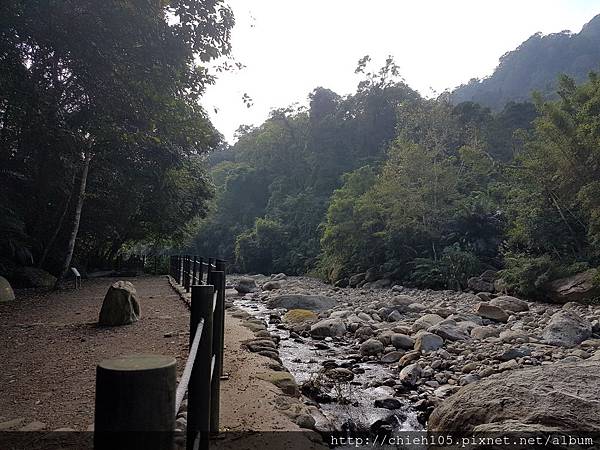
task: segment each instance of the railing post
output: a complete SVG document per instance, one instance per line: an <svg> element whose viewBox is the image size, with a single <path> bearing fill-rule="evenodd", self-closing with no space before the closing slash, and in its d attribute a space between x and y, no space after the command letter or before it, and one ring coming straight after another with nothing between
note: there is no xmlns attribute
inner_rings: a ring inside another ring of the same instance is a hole
<svg viewBox="0 0 600 450"><path fill-rule="evenodd" d="M192 286L190 324L190 346L193 341L198 323L204 318L203 330L196 358L191 374L188 389L187 450L191 450L196 448L207 449L209 442L211 394L211 382L213 326L213 303L214 287L209 285ZM199 447L194 446L199 432L200 434Z"/></svg>
<svg viewBox="0 0 600 450"><path fill-rule="evenodd" d="M220 378L222 374L223 356L224 312L224 293L225 281L224 272L220 271L212 271L211 276L217 295L213 321L213 333L212 352L215 356L215 366L211 384L211 406L210 411L211 415L210 426L211 432L216 433L219 431L220 392Z"/></svg>
<svg viewBox="0 0 600 450"><path fill-rule="evenodd" d="M203 274L204 258L201 257L199 260L199 280L198 284L202 284L203 282Z"/></svg>
<svg viewBox="0 0 600 450"><path fill-rule="evenodd" d="M96 374L96 390L94 436L94 450L109 450L123 448L134 450L172 450L175 424L174 416L176 384L176 362L174 358L156 355L133 355L103 361L98 364Z"/></svg>
<svg viewBox="0 0 600 450"><path fill-rule="evenodd" d="M211 285L215 285L214 284L212 281L212 276L214 260L213 258L208 258L207 277L207 279L206 283Z"/></svg>
<svg viewBox="0 0 600 450"><path fill-rule="evenodd" d="M193 258L192 277L192 285L196 285L200 283L197 282L196 276L197 268L197 258L196 254Z"/></svg>
<svg viewBox="0 0 600 450"><path fill-rule="evenodd" d="M178 265L178 284L181 285L183 284L183 266L184 260L182 255L179 255L178 260L179 258Z"/></svg>
<svg viewBox="0 0 600 450"><path fill-rule="evenodd" d="M190 261L190 257L191 256L187 255L184 258L184 285L186 292L190 292L190 265L191 267Z"/></svg>

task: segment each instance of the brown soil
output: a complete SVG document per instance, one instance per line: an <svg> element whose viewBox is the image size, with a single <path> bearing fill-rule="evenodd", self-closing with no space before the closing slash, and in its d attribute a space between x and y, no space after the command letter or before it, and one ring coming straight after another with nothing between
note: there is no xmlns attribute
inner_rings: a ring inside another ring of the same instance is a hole
<svg viewBox="0 0 600 450"><path fill-rule="evenodd" d="M108 278L85 281L81 290L46 292L35 290L16 291L17 301L0 305L0 358L2 369L0 373L0 422L23 417L27 423L36 420L46 423L48 430L63 427L85 430L93 423L95 387L95 369L98 362L106 358L135 353L150 353L176 356L180 374L187 356L189 317L188 309L168 284L166 277L141 277L128 279L137 288L142 314L140 321L128 326L100 328L96 324L104 296L109 286L117 280Z"/></svg>

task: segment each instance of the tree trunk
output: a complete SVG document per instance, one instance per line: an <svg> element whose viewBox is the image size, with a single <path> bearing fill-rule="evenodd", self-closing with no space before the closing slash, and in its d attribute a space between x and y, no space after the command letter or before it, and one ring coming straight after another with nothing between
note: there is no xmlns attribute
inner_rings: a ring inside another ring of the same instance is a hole
<svg viewBox="0 0 600 450"><path fill-rule="evenodd" d="M60 272L55 285L55 289L68 271L70 266L75 246L76 239L78 234L80 221L85 195L88 172L89 172L89 167L92 156L91 150L89 148L85 155L78 196L76 200L75 213L72 228L67 247L67 249Z"/></svg>
<svg viewBox="0 0 600 450"><path fill-rule="evenodd" d="M73 175L72 185L66 200L63 210L59 219L57 225L54 230L52 235L47 244L44 248L42 255L37 265L38 268L42 268L48 255L49 251L53 246L62 228L71 203L71 199L76 188L76 174Z"/></svg>

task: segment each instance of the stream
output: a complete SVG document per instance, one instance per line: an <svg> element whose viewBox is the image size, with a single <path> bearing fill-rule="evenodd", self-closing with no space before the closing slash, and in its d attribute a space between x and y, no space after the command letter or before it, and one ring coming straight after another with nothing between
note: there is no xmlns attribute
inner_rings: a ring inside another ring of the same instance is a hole
<svg viewBox="0 0 600 450"><path fill-rule="evenodd" d="M317 402L323 417L314 417L317 421L316 428L324 432L361 432L373 430L373 426L385 425L385 429L397 433L405 431L423 431L423 426L418 422L416 413L404 402L399 409L375 408L375 400L394 397L395 390L390 386L369 387L372 380L383 380L389 377L389 368L378 362L361 362L348 342L336 341L327 338L324 342L303 337L302 342L291 338L289 331L277 327L277 323L271 323L270 316L281 311L268 309L263 303L238 297L234 301L234 305L268 324L268 331L280 337L279 354L284 365L295 378L299 386L311 380L320 386L320 391L333 399L332 401ZM319 374L325 363L333 366L351 368L355 376L351 381L320 383ZM320 349L315 346L324 347Z"/></svg>

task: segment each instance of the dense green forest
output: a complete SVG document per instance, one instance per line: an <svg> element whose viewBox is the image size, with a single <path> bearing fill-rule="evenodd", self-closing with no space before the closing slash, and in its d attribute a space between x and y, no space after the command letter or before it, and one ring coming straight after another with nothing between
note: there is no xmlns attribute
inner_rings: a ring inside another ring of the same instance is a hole
<svg viewBox="0 0 600 450"><path fill-rule="evenodd" d="M31 266L49 271L60 278L74 261L81 269L105 266L130 245L144 243L164 245L185 235L190 222L204 214L211 188L201 156L219 144L220 137L199 105L199 98L213 78L203 66L210 60L229 53L233 13L220 1L173 0L169 2L67 0L58 2L7 0L0 2L0 252L0 273L18 284L32 284L20 267Z"/></svg>
<svg viewBox="0 0 600 450"><path fill-rule="evenodd" d="M600 63L600 16L596 16L577 33L565 31L544 36L540 33L534 34L516 49L507 53L500 58L500 62L492 75L481 80L474 79L454 90L451 95L452 102L456 104L466 101L472 101L499 111L509 101L528 101L532 91L538 91L548 99L556 99L557 81L557 74L567 74L579 83L585 81L590 71L598 70Z"/></svg>
<svg viewBox="0 0 600 450"><path fill-rule="evenodd" d="M370 270L405 283L436 288L465 288L467 279L487 269L503 269L503 278L515 290L532 296L545 282L598 264L600 245L600 165L598 115L600 111L600 80L594 73L579 87L568 76L559 79L558 101L546 102L537 96L532 103L509 103L498 113L469 101L453 106L447 97L426 100L401 81L391 58L380 71L368 71L368 57L360 61L357 71L364 74L356 92L344 98L325 88L312 91L308 109L276 110L260 127L243 129L235 146L210 155L216 194L209 217L203 222L191 248L202 254L216 254L236 263L235 270L250 272L312 273L343 284L350 275Z"/></svg>

